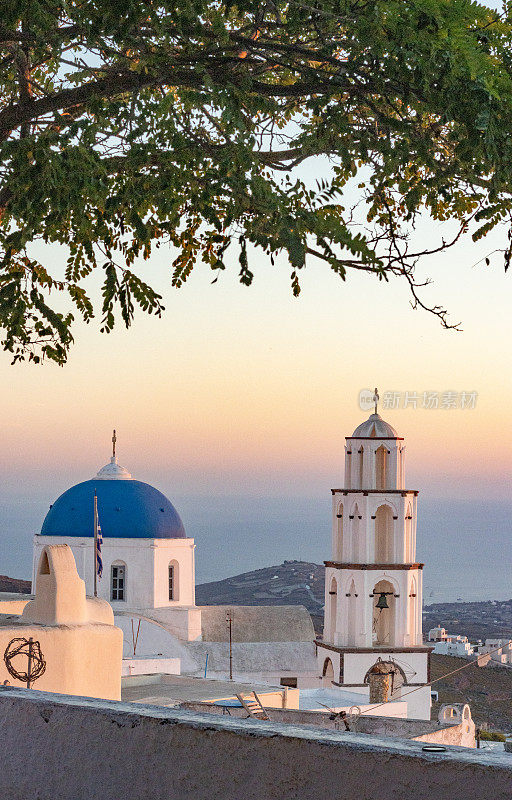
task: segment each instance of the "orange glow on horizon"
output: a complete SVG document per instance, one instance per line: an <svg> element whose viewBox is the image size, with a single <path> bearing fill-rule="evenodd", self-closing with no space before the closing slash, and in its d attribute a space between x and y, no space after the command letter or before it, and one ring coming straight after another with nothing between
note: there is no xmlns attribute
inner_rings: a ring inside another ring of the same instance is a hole
<svg viewBox="0 0 512 800"><path fill-rule="evenodd" d="M467 271L466 264L440 260L435 290L456 316L464 319L464 334L443 331L435 320L409 309L405 287L356 276L345 284L321 268L304 272L302 297L291 299L286 274L261 263L254 287L239 287L234 275L212 288L209 273L198 271L182 291L165 290L166 278L160 275L167 311L162 320L139 316L129 333L120 327L107 337L92 326L77 326L75 347L67 367L10 367L7 354L0 355L0 374L5 388L1 400L3 422L0 473L3 484L30 487L56 482L65 486L93 475L109 459L111 430L117 428L119 459L135 476L181 493L220 493L322 494L342 482L344 438L368 415L357 407L360 389L377 385L382 395L386 391L478 391L476 410L383 410L379 412L407 439L407 483L444 494L501 495L510 476L510 432L506 397L512 393L508 349L512 327L505 299L498 306L496 298L510 291L504 275Z"/></svg>

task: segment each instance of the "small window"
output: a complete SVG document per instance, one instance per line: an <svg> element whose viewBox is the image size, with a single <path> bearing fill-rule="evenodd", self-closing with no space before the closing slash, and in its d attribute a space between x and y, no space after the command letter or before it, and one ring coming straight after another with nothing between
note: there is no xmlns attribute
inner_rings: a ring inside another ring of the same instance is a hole
<svg viewBox="0 0 512 800"><path fill-rule="evenodd" d="M169 565L168 574L169 601L175 600L175 568L173 564Z"/></svg>
<svg viewBox="0 0 512 800"><path fill-rule="evenodd" d="M176 560L172 560L168 565L168 598L169 602L176 602L180 601L180 597L179 562Z"/></svg>
<svg viewBox="0 0 512 800"><path fill-rule="evenodd" d="M125 601L125 566L117 565L113 565L111 569L111 600L116 601Z"/></svg>

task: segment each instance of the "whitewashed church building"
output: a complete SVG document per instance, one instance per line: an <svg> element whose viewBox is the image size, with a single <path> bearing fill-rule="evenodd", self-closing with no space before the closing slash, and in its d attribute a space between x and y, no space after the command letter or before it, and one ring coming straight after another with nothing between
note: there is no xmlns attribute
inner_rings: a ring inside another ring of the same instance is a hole
<svg viewBox="0 0 512 800"><path fill-rule="evenodd" d="M45 545L67 543L72 550L80 577L85 581L87 595L94 595L94 497L96 493L98 520L102 535L101 553L104 574L97 581L97 595L110 602L114 612L116 625L124 630L124 657L172 659L178 661L183 672L204 675L207 655L208 675L225 675L229 661L229 630L227 614L232 618L232 642L234 674L248 680L292 681L306 678L316 681L316 666L313 623L307 611L303 606L197 606L195 600L195 542L186 534L181 518L171 501L155 487L136 479L117 461L114 432L112 457L96 476L68 489L50 507L41 530L34 538L32 584L35 591L37 565Z"/></svg>
<svg viewBox="0 0 512 800"><path fill-rule="evenodd" d="M379 658L387 666L391 679L391 700L407 699L409 718L430 719L429 661L431 648L422 643L422 564L416 562L416 524L418 491L405 488L405 442L390 425L382 419L376 410L345 441L345 488L332 489L332 558L325 562L325 614L323 638L317 642L319 666L325 685L335 685L368 696L369 672Z"/></svg>
<svg viewBox="0 0 512 800"><path fill-rule="evenodd" d="M94 583L94 494L97 496L98 519L102 535L101 555L103 564L103 576L97 583L98 595L110 602L115 612L129 609L147 609L164 608L175 609L173 616L183 638L189 640L199 638L201 631L200 612L195 607L195 589L194 540L187 537L180 516L170 501L152 485L136 480L117 460L114 446L110 463L100 469L95 477L72 487L62 494L49 509L40 532L34 539L33 585L41 551L45 545L66 542L72 549L80 576L85 581L87 594L92 596Z"/></svg>
<svg viewBox="0 0 512 800"><path fill-rule="evenodd" d="M347 693L364 706L369 700L370 672L377 662L390 684L389 701L407 701L407 717L430 720L429 656L432 648L422 643L422 564L416 562L416 533L417 491L405 488L405 441L375 412L346 439L345 487L332 490L332 558L326 562L324 635L313 646L314 633L310 616L303 606L195 606L195 546L172 503L157 489L136 479L116 461L115 444L111 461L92 478L65 491L49 509L40 533L34 537L34 576L43 546L66 542L70 546L89 595L94 591L94 546L93 529L95 492L102 535L103 576L98 582L98 595L112 603L116 624L124 630L124 656L179 658L182 672L203 675L207 664L211 674L224 675L229 656L227 613L233 618L235 675L246 680L287 681L289 685L315 686L339 687L340 696Z"/></svg>

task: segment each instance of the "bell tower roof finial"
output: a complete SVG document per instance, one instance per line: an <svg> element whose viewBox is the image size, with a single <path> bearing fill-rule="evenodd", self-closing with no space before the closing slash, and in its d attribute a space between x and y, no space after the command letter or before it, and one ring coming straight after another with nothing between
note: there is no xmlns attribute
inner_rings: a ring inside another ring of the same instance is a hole
<svg viewBox="0 0 512 800"><path fill-rule="evenodd" d="M375 386L373 400L375 404L375 412L373 413L377 414L378 412L377 413L378 402L380 398L379 397L377 386L376 388Z"/></svg>
<svg viewBox="0 0 512 800"><path fill-rule="evenodd" d="M116 457L116 444L117 440L116 431L114 428L113 432L112 441L112 458L115 459Z"/></svg>

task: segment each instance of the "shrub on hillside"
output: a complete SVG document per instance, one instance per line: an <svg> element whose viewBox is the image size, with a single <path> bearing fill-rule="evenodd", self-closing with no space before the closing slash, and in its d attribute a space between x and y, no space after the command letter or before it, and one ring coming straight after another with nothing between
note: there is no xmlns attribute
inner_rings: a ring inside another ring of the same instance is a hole
<svg viewBox="0 0 512 800"><path fill-rule="evenodd" d="M505 734L495 731L480 731L480 739L490 741L496 741L505 742L506 738Z"/></svg>

